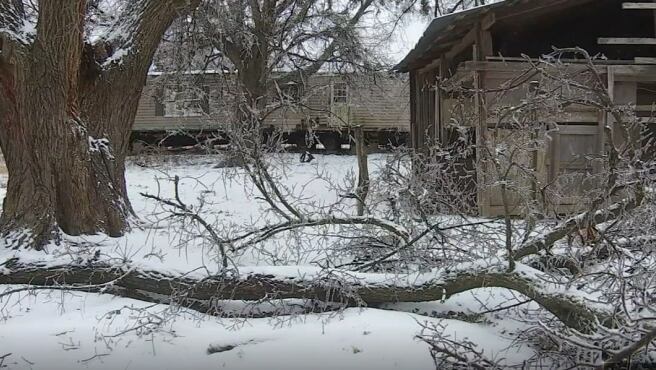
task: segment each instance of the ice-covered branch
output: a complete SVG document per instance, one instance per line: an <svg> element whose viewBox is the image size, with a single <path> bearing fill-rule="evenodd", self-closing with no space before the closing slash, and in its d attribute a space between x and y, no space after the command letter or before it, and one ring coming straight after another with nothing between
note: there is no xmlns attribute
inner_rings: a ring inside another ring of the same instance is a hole
<svg viewBox="0 0 656 370"><path fill-rule="evenodd" d="M201 0L138 0L128 2L120 16L118 16L111 26L106 29L104 33L98 36L98 42L107 44L111 51L103 65L107 67L124 63L146 63L148 67L165 31L176 18L196 8Z"/></svg>
<svg viewBox="0 0 656 370"><path fill-rule="evenodd" d="M569 327L582 332L591 331L599 322L609 324L610 313L600 305L587 300L584 293L549 281L545 274L525 265L518 264L515 272L508 272L503 261L480 261L476 263L464 264L451 269L440 269L426 273L402 275L394 274L368 274L337 270L330 271L308 268L291 273L286 268L268 269L260 273L256 267L249 272L243 269L241 275L224 274L210 275L198 273L178 274L141 270L131 267L94 263L82 265L45 266L25 264L14 261L5 267L4 274L0 275L0 284L22 284L38 286L55 286L86 287L90 291L102 292L154 302L179 304L204 312L212 312L212 302L218 300L248 300L300 298L331 302L338 302L358 306L362 305L371 306L389 302L416 302L444 300L456 294L484 287L499 287L514 290L535 301Z"/></svg>
<svg viewBox="0 0 656 370"><path fill-rule="evenodd" d="M602 223L616 219L625 213L629 212L639 206L642 202L642 197L639 196L635 198L625 199L601 210L584 212L568 219L549 231L527 241L514 252L514 258L518 259L547 250L557 241L560 240L578 230L587 227L583 222L589 220L594 226Z"/></svg>

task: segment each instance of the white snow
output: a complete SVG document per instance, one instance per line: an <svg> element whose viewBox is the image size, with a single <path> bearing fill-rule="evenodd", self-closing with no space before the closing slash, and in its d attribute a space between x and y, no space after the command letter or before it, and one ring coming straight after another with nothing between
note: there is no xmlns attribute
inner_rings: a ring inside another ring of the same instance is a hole
<svg viewBox="0 0 656 370"><path fill-rule="evenodd" d="M145 314L138 321L136 312L125 307L139 308L151 305L139 301L96 294L61 295L58 291L51 294L42 293L19 300L15 297L5 302L0 323L0 356L11 353L4 363L10 368L62 370L80 368L103 369L281 369L326 369L434 369L427 345L415 339L420 327L418 322L438 322L439 320L402 312L367 309L348 309L340 313L330 313L268 319L230 320L183 312L153 331L130 329L147 321ZM499 352L511 347L511 339L503 336L494 328L448 319L448 331L456 337L469 339L491 351ZM154 306L147 310L152 313L165 318L164 306ZM208 354L208 348L216 347L237 346L231 350ZM516 351L509 351L505 356L517 357Z"/></svg>
<svg viewBox="0 0 656 370"><path fill-rule="evenodd" d="M503 323L479 324L450 319L441 320L411 313L460 311L469 313L484 311L480 299L463 299L388 307L399 311L349 308L341 312L251 319L220 319L190 311L107 295L41 290L34 293L25 292L0 299L0 357L11 352L0 364L17 369L217 369L434 369L434 364L426 344L416 339L423 322L447 324L447 333L457 338L467 338L480 346L489 357L505 358L510 362L518 362L531 356L531 351L513 346L513 331L522 330ZM66 263L85 254L91 257L99 249L102 259L127 266L159 271L202 274L220 269L215 248L201 238L193 237L194 230L180 222L158 217L159 209L155 202L139 196L140 191L172 198L173 184L167 180L174 175L181 176L180 196L188 205L198 205L201 197L206 204L201 213L207 220L227 219L236 224L253 221L260 223L267 221L262 215L262 201L255 199L251 188L236 177L230 181L223 174L236 169L214 167L220 159L210 156L172 156L162 163L146 167L139 165L144 159L132 160L127 169L129 195L138 217L138 227L124 237L114 239L103 236L78 237L69 239L83 245L49 246L47 252L9 250L0 246L0 263L18 255L21 260L52 265ZM285 185L292 191L317 205L330 204L340 199L339 193L316 176L339 179L356 166L355 157L318 155L312 164L299 164L296 155L289 154L287 162ZM324 272L313 262L322 255L321 244L313 249L295 251L283 244L270 243L263 251L253 251L234 258L241 274L260 273L298 279L310 278ZM398 277L381 274L349 274L351 279L366 279L367 283L384 284ZM439 276L444 271L432 271L406 278L408 284L419 284ZM452 273L470 268L499 268L499 260L494 259L464 266ZM370 168L384 163L385 155L372 155ZM209 354L208 348L228 348L232 346L236 348ZM498 296L503 289L490 289L488 295Z"/></svg>

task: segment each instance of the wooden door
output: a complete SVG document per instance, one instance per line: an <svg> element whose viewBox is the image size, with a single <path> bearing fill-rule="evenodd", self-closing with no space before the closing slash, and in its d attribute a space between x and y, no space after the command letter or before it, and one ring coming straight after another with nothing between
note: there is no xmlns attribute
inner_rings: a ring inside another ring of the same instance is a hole
<svg viewBox="0 0 656 370"><path fill-rule="evenodd" d="M600 167L596 165L601 159L600 155L601 149L600 131L598 125L559 125L558 129L548 133L550 140L547 159L545 165L547 183L543 187L545 198L545 207L547 211L558 213L567 213L576 212L584 207L591 200L591 195L600 180L598 171Z"/></svg>

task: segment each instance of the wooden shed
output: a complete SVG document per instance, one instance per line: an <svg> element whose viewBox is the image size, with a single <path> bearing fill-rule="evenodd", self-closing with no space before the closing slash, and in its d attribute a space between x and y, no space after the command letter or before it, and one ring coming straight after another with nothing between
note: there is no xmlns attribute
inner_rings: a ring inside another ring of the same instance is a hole
<svg viewBox="0 0 656 370"><path fill-rule="evenodd" d="M604 55L597 65L611 97L618 103L632 103L645 118L645 124L650 124L656 96L656 2L630 2L618 0L506 0L438 18L431 23L413 50L395 67L396 71L410 73L411 136L414 149L421 150L434 142L446 145L452 138L454 97L436 86L451 81L468 81L476 91L489 91L526 72L534 61L557 48L581 47L593 55ZM595 169L589 155L604 155L604 128L609 117L599 110L575 105L568 108L568 114L558 117L558 129L549 138L548 148L536 154L534 169L543 183L548 183L564 172L578 174L581 179ZM481 113L477 121L464 129L470 130L475 149L472 160L477 184L485 183L486 170L480 162L485 142L501 132L490 113L494 111L489 94L485 93L471 100L470 111ZM504 213L503 204L497 191L492 187L475 186L472 191L479 215L496 216ZM575 210L582 198L565 196L558 200L558 213ZM516 89L520 92L531 88L529 80ZM523 96L519 93L511 96L517 104ZM513 214L521 213L521 205L517 204ZM574 67L582 60L566 61ZM579 187L578 194L586 189Z"/></svg>

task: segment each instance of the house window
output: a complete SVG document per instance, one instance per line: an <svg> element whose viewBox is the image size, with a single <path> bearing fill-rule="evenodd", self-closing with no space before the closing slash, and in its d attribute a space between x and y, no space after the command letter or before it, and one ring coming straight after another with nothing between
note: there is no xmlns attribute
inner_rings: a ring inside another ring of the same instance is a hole
<svg viewBox="0 0 656 370"><path fill-rule="evenodd" d="M348 103L348 86L346 83L342 82L338 82L333 84L333 103Z"/></svg>
<svg viewBox="0 0 656 370"><path fill-rule="evenodd" d="M285 100L294 101L298 101L300 98L301 94L301 90L299 85L295 83L290 83L283 86L282 86L281 90L282 98Z"/></svg>
<svg viewBox="0 0 656 370"><path fill-rule="evenodd" d="M184 86L174 86L166 89L164 100L164 117L197 117L209 113L209 89L206 85L200 88Z"/></svg>

